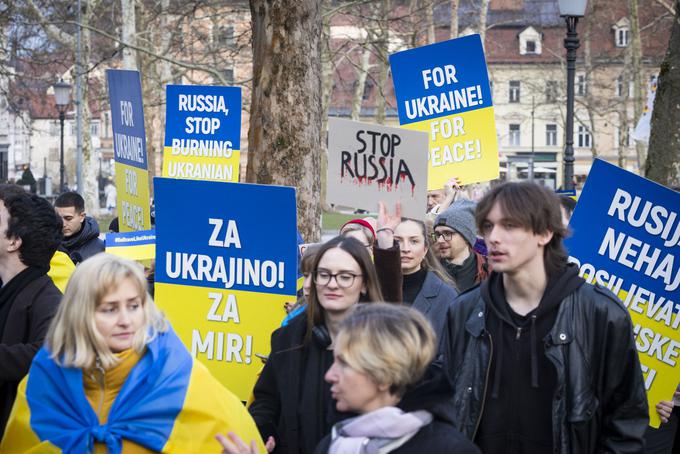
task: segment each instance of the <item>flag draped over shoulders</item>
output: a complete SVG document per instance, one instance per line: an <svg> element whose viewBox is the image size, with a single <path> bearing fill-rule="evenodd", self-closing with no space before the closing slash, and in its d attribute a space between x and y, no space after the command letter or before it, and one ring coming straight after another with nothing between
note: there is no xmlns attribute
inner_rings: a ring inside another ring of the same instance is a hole
<svg viewBox="0 0 680 454"><path fill-rule="evenodd" d="M82 370L58 366L49 356L49 352L43 347L36 356L28 376L20 384L16 401L0 449L1 453L50 452L91 453L96 443L101 443L113 454L125 452L126 440L152 451L167 453L217 451L220 445L214 440L214 434L232 431L248 442L254 438L262 450L261 439L252 420L239 400L213 377L203 365L193 359L172 330L160 334L148 344L146 353L132 369L113 403L106 423L100 424L97 415L87 400L83 385Z"/></svg>

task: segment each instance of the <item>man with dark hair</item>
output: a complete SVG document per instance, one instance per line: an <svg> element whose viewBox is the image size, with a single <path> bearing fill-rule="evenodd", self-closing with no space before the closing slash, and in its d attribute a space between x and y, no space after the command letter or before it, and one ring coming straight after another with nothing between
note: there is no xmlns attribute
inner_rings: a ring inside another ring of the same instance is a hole
<svg viewBox="0 0 680 454"><path fill-rule="evenodd" d="M62 221L47 201L16 186L10 185L0 185L0 279L2 283L0 290L0 437L3 432L16 394L17 385L27 373L34 355L40 347L61 298L61 293L46 274L51 260L62 239Z"/></svg>
<svg viewBox="0 0 680 454"><path fill-rule="evenodd" d="M105 250L104 242L99 237L99 226L94 218L86 216L83 197L76 192L67 192L60 195L55 201L55 208L63 222L63 231L64 239L59 249L68 254L75 265L96 254Z"/></svg>
<svg viewBox="0 0 680 454"><path fill-rule="evenodd" d="M566 195L562 194L558 196L561 206L561 213L563 224L566 228L568 225L571 217L575 209L577 203L575 199Z"/></svg>
<svg viewBox="0 0 680 454"><path fill-rule="evenodd" d="M643 452L643 435L648 423L647 400L629 314L615 295L602 287L588 285L578 275L577 267L568 263L562 241L566 231L561 221L559 200L551 191L532 183L508 183L492 189L478 204L475 216L477 226L486 241L492 273L480 286L462 295L449 309L446 349L446 364L454 384L452 417L457 428L474 441L484 453L548 453Z"/></svg>
<svg viewBox="0 0 680 454"><path fill-rule="evenodd" d="M477 238L477 231L474 218L475 202L468 200L462 199L455 202L436 217L433 227L434 232L432 236L435 253L448 273L457 285L459 291L463 292L478 284L488 276L488 270L486 259L473 249Z"/></svg>

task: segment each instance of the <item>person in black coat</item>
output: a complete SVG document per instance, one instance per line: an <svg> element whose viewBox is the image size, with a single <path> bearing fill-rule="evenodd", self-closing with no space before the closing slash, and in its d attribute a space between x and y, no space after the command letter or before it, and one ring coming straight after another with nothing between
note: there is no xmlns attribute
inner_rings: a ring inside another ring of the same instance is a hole
<svg viewBox="0 0 680 454"><path fill-rule="evenodd" d="M0 185L0 279L2 283L0 290L0 434L1 438L15 398L18 384L28 372L33 358L43 341L51 320L57 310L62 294L47 275L50 261L62 239L62 223L49 202L14 185Z"/></svg>
<svg viewBox="0 0 680 454"><path fill-rule="evenodd" d="M375 269L366 247L354 238L337 237L320 246L312 267L312 278L314 283L311 287L306 312L292 319L288 325L275 331L271 339L271 353L253 391L254 398L249 410L270 452L297 454L311 454L318 443L330 430L333 424L351 415L336 412L331 398L330 385L322 379L333 361L331 346L335 338L339 325L359 301L370 302L381 301L382 297Z"/></svg>
<svg viewBox="0 0 680 454"><path fill-rule="evenodd" d="M356 454L374 452L404 454L431 452L479 453L478 449L437 412L428 410L428 401L433 401L424 390L428 388L435 391L448 389L429 386L429 383L440 383L437 379L420 381L436 353L436 337L430 325L420 313L413 309L402 306L379 303L368 305L360 305L342 322L334 348L334 362L324 378L332 385L330 389L338 411L360 413L355 417L335 424L331 433L319 443L313 454L337 453ZM422 406L405 411L396 406L407 389L420 380L418 390L410 392L412 401L420 399Z"/></svg>

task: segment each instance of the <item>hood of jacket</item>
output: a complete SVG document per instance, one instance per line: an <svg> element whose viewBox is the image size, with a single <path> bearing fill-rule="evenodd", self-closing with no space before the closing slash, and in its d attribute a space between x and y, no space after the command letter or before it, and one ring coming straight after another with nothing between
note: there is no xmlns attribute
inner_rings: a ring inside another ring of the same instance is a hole
<svg viewBox="0 0 680 454"><path fill-rule="evenodd" d="M68 251L73 251L81 248L94 238L98 238L100 233L98 225L94 218L87 216L83 222L81 230L77 233L69 237L63 237L62 246Z"/></svg>

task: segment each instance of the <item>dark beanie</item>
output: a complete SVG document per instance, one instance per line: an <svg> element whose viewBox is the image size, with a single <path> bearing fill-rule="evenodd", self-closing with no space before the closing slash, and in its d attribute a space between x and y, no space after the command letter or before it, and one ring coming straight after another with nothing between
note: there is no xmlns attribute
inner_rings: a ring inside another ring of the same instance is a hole
<svg viewBox="0 0 680 454"><path fill-rule="evenodd" d="M476 241L477 235L474 213L477 204L471 200L461 199L456 201L444 211L437 216L435 220L434 227L441 226L446 226L454 230L464 237L467 242L473 247Z"/></svg>

